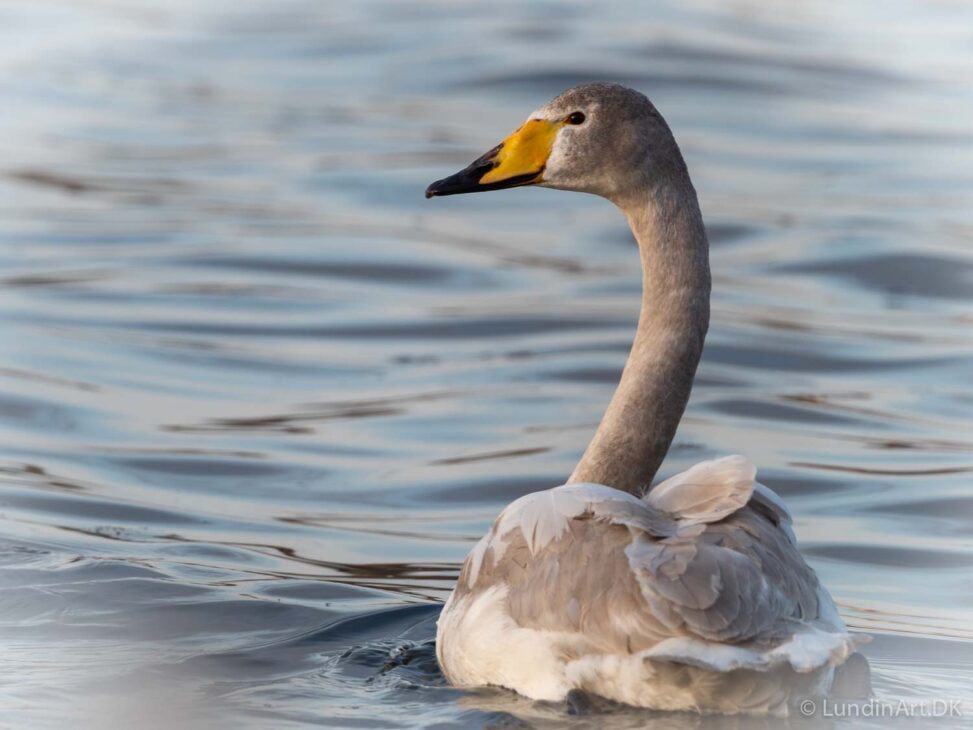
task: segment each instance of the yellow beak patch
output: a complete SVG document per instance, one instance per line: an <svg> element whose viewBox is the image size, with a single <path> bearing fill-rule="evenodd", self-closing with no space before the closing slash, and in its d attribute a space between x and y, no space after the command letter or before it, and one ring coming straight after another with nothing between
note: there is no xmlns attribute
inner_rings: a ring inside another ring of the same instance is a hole
<svg viewBox="0 0 973 730"><path fill-rule="evenodd" d="M515 177L537 174L533 182L539 182L552 149L557 132L564 125L563 121L554 122L540 119L533 119L526 122L512 134L505 139L496 155L496 162L494 168L481 177L479 183L484 184L497 183Z"/></svg>

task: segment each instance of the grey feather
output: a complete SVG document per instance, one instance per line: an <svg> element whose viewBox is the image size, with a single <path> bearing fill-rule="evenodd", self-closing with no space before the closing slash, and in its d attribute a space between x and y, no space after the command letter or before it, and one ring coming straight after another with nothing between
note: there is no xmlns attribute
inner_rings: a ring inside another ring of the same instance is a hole
<svg viewBox="0 0 973 730"><path fill-rule="evenodd" d="M457 587L457 596L480 592L500 583L509 586L508 610L519 627L578 633L585 650L630 653L648 649L665 639L680 636L762 650L787 641L801 624L819 618L818 580L783 530L766 516L762 502L752 502L723 520L680 531L648 505L614 500L588 501L585 508L565 519L564 529L538 549L531 548L537 525L491 531L475 580L467 587L471 561L465 565Z"/></svg>

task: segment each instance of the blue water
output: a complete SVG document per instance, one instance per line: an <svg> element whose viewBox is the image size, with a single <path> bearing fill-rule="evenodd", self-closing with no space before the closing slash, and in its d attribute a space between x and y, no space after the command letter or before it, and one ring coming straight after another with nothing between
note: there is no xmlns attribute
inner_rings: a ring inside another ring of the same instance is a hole
<svg viewBox="0 0 973 730"><path fill-rule="evenodd" d="M710 232L714 275L713 322L691 402L663 474L715 455L746 453L793 510L803 551L832 591L849 626L875 637L865 649L878 699L962 700L973 717L973 312L973 13L961 2L802 3L640 2L358 3L105 0L84 2L0 3L0 728L37 728L562 726L693 728L734 722L609 708L587 719L495 689L468 693L448 687L434 663L434 620L467 551L510 499L563 482L586 444L619 376L637 317L639 274L634 244L615 208L593 197L530 189L426 202L424 187L491 147L535 108L569 85L596 79L623 81L649 94L672 125L690 165ZM927 722L938 729L963 726L954 716Z"/></svg>

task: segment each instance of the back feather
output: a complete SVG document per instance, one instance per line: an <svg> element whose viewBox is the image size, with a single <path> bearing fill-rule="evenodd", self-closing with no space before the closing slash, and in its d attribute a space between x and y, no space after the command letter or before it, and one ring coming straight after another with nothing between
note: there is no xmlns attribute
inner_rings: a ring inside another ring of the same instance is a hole
<svg viewBox="0 0 973 730"><path fill-rule="evenodd" d="M719 521L740 509L749 501L753 492L756 466L743 456L735 455L698 463L689 469L666 480L652 488L644 499L649 505L670 515L684 524L703 524Z"/></svg>

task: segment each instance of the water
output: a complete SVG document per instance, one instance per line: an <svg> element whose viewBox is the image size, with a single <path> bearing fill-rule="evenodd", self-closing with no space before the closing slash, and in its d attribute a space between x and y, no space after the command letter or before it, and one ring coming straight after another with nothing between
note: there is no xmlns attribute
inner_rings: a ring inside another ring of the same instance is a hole
<svg viewBox="0 0 973 730"><path fill-rule="evenodd" d="M638 312L638 266L630 235L612 205L584 196L530 189L425 202L423 188L493 145L533 109L570 84L601 78L625 81L649 93L674 127L691 167L711 233L715 316L693 398L663 473L714 455L744 452L793 509L803 550L830 588L850 626L876 637L866 649L879 699L966 699L973 694L972 296L973 292L973 22L963 2L810 2L781 11L775 3L627 2L596 9L586 3L273 3L50 0L0 3L0 667L0 727L235 727L500 725L697 727L734 722L612 709L586 719L500 691L463 692L447 687L435 664L435 617L467 551L507 501L563 481L588 440L620 372Z"/></svg>

